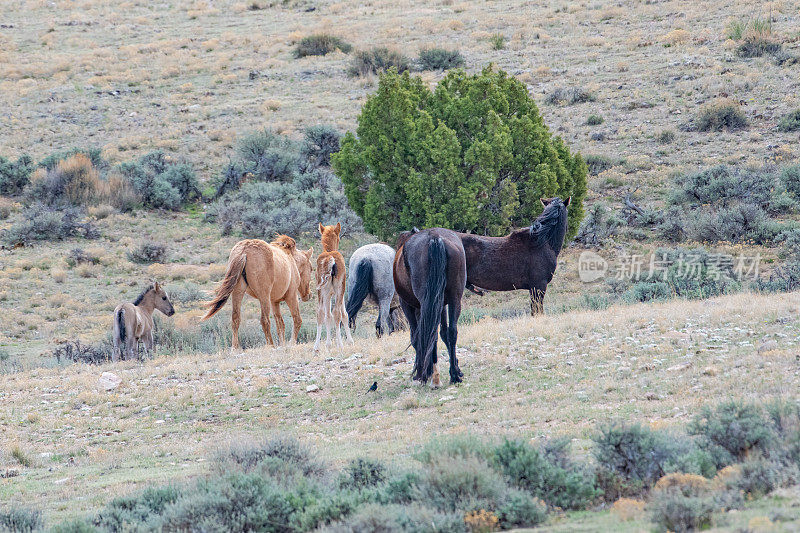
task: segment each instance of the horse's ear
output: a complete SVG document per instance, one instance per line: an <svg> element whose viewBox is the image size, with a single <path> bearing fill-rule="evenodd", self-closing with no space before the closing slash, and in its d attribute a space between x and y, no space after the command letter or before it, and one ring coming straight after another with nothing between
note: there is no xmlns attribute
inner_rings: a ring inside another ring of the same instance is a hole
<svg viewBox="0 0 800 533"><path fill-rule="evenodd" d="M313 246L308 249L308 250L304 252L306 256L307 256L310 260L313 254Z"/></svg>
<svg viewBox="0 0 800 533"><path fill-rule="evenodd" d="M335 228L337 235L340 235L341 231L341 223L339 222L337 222L337 224Z"/></svg>
<svg viewBox="0 0 800 533"><path fill-rule="evenodd" d="M324 234L324 225L323 227L322 223L318 223L318 230L322 236L323 232Z"/></svg>
<svg viewBox="0 0 800 533"><path fill-rule="evenodd" d="M158 292L160 289L160 285L158 281L156 280L154 280L153 283L153 287L156 292Z"/></svg>
<svg viewBox="0 0 800 533"><path fill-rule="evenodd" d="M565 207L568 207L570 204L571 200L571 196L567 198L567 199L564 203Z"/></svg>
<svg viewBox="0 0 800 533"><path fill-rule="evenodd" d="M543 207L546 207L551 201L551 199L545 198L540 198L540 201Z"/></svg>

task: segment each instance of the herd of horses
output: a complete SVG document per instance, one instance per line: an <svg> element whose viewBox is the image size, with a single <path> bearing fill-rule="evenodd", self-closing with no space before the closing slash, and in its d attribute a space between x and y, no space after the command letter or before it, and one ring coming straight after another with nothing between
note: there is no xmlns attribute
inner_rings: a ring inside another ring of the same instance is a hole
<svg viewBox="0 0 800 533"><path fill-rule="evenodd" d="M318 225L323 249L316 261L317 333L314 350L319 350L323 326L326 331L326 346L331 346L333 328L338 346L343 346L342 326L349 342L353 343L350 330L355 328L355 319L365 300L370 299L377 305L376 335L390 333L401 328L400 309L409 325L410 341L416 352L412 379L437 386L441 384L438 370L437 329L449 355L451 383L461 382L463 377L456 355L457 329L464 289L483 295L485 291L529 290L532 314L542 313L546 287L552 279L567 230L567 210L571 199L542 198L543 211L531 226L515 231L504 237L488 237L440 228L407 231L400 234L395 249L385 244L370 244L357 249L350 258L348 277L344 258L338 248L342 225ZM311 288L313 247L307 250L299 250L294 239L281 234L271 243L254 239L240 241L232 248L223 280L215 290L203 320L213 317L231 298L232 349L240 349L238 332L241 319L241 304L245 293L258 300L261 308L260 321L268 344L273 345L269 314L274 314L279 344L285 337L285 325L278 305L285 301L293 319L292 342L297 342L301 325L300 300L307 301L311 298ZM134 357L134 350L141 341L150 353L153 348L153 313L156 309L169 316L175 311L162 286L155 281L134 302L118 305L114 315L114 359Z"/></svg>

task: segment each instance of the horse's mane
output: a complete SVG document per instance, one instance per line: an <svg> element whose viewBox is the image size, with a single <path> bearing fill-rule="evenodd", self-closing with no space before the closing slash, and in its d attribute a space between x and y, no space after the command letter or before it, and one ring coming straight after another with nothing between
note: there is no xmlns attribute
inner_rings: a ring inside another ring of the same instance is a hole
<svg viewBox="0 0 800 533"><path fill-rule="evenodd" d="M133 305L134 305L138 306L143 300L146 295L152 290L154 290L154 285L151 283L148 287L144 289L142 293L134 300Z"/></svg>
<svg viewBox="0 0 800 533"><path fill-rule="evenodd" d="M529 230L529 234L533 241L535 246L539 247L548 244L553 250L558 255L562 247L567 228L567 209L563 202L560 198L554 198L545 208L541 215L534 221Z"/></svg>
<svg viewBox="0 0 800 533"><path fill-rule="evenodd" d="M284 235L279 235L272 241L271 245L272 244L285 249L290 253L293 253L296 249L296 241L292 238L288 236Z"/></svg>

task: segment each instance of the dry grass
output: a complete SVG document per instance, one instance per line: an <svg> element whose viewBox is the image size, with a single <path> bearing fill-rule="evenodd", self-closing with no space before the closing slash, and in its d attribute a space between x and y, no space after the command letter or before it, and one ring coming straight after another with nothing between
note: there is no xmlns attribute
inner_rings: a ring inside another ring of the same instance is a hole
<svg viewBox="0 0 800 533"><path fill-rule="evenodd" d="M219 442L220 434L256 436L269 431L287 431L320 448L325 457L339 462L363 453L400 460L420 442L438 434L467 431L487 435L510 434L540 437L569 434L584 444L598 422L611 419L636 420L659 427L684 426L700 405L729 398L732 390L743 400L757 401L793 394L800 383L796 370L796 331L800 324L800 293L775 296L739 295L703 301L615 307L607 311L572 313L568 322L560 315L498 321L491 318L460 329L459 356L466 382L461 386L432 390L408 383L412 355L406 351L407 333L380 339L357 339L355 346L315 356L309 345L250 350L241 355L221 354L159 358L144 364L125 362L103 367L121 376L123 385L108 394L98 389L99 368L79 365L1 376L0 389L4 391L3 416L10 422L0 437L0 450L18 445L30 457L54 454L0 489L0 496L11 501L34 498L54 516L63 516L99 507L111 497L143 483L190 476L202 468L201 462ZM755 345L765 339L776 339L779 348L760 355ZM702 369L713 364L726 370L717 376L705 375ZM377 394L364 395L372 381L379 381ZM317 393L305 392L312 382L321 388ZM33 421L26 416L33 408L39 417Z"/></svg>

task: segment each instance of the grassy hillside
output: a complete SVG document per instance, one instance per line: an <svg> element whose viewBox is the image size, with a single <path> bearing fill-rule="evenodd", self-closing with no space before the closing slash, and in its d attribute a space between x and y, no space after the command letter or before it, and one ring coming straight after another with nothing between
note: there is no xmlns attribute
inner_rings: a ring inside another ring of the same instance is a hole
<svg viewBox="0 0 800 533"><path fill-rule="evenodd" d="M339 462L365 454L402 464L417 446L434 436L468 431L480 435L514 434L534 439L563 435L574 437L574 450L580 454L598 423L611 420L636 421L655 427L683 427L700 406L735 397L750 401L792 396L799 384L796 359L799 295L794 293L773 297L745 294L702 301L614 307L610 310L498 321L488 319L460 330L459 356L466 379L463 386L432 390L408 384L410 354L404 334L378 340L358 339L354 347L314 355L308 345L272 350L254 349L233 357L228 353L161 358L142 364L127 362L102 367L80 365L2 375L2 464L19 475L0 482L3 501L26 503L35 501L54 520L97 509L114 496L151 482L163 483L189 478L203 471L203 462L223 441L285 431L320 450L324 458ZM107 393L97 386L101 369L117 373L124 380L118 389ZM372 381L379 381L376 394L364 394ZM29 460L29 466L19 466L19 455ZM320 391L306 392L308 385L317 385Z"/></svg>

